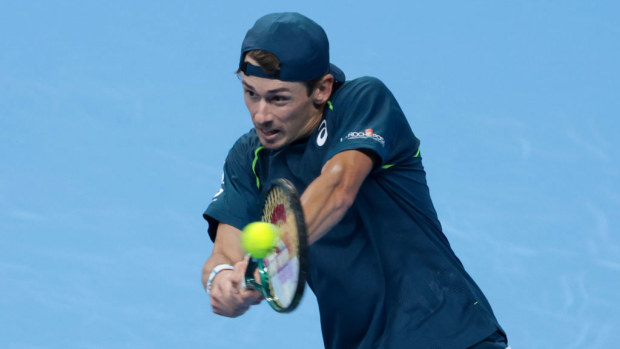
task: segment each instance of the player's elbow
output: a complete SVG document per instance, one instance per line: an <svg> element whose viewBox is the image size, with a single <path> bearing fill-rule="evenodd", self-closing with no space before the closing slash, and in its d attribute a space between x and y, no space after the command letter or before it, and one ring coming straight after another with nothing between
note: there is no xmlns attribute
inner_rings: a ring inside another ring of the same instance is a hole
<svg viewBox="0 0 620 349"><path fill-rule="evenodd" d="M335 210L345 212L353 205L357 193L357 189L345 183L342 183L336 187L333 192L332 197L334 201L333 203Z"/></svg>
<svg viewBox="0 0 620 349"><path fill-rule="evenodd" d="M332 194L331 195L332 203L335 209L345 211L352 206L358 191L359 187L354 178L348 173L344 167L339 164L336 164L326 169L325 174L327 174L331 181L330 185Z"/></svg>

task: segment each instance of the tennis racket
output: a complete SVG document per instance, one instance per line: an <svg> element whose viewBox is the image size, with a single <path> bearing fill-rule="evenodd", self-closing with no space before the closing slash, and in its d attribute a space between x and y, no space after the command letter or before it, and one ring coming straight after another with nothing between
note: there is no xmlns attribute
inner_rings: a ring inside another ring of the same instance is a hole
<svg viewBox="0 0 620 349"><path fill-rule="evenodd" d="M304 292L308 262L308 251L307 235L304 217L298 193L292 183L285 179L276 179L262 197L262 221L276 225L280 231L273 251L264 258L250 258L244 279L245 285L260 291L271 307L278 312L286 313L294 310L300 302ZM260 279L260 283L256 281L255 274L256 269Z"/></svg>

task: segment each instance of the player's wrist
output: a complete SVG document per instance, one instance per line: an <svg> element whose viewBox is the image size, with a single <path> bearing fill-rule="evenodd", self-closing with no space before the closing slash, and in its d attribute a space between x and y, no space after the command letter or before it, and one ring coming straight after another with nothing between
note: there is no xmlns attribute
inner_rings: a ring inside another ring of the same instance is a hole
<svg viewBox="0 0 620 349"><path fill-rule="evenodd" d="M212 286L213 280L214 280L216 275L222 271L227 270L234 270L233 266L229 264L219 264L214 267L211 272L208 279L206 287L206 291L209 295L210 294Z"/></svg>

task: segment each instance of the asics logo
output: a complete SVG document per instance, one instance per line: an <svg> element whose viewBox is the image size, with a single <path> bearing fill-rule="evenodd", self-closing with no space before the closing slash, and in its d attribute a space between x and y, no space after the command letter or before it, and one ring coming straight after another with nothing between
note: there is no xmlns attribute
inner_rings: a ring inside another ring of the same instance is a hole
<svg viewBox="0 0 620 349"><path fill-rule="evenodd" d="M326 126L326 120L323 120L319 126L319 131L316 142L318 146L323 146L325 143L327 139L328 134Z"/></svg>

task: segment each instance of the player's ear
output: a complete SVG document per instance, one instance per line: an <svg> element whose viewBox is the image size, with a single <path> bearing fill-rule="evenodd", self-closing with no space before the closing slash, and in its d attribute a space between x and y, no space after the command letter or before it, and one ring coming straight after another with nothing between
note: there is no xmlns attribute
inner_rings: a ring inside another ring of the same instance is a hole
<svg viewBox="0 0 620 349"><path fill-rule="evenodd" d="M327 102L331 95L334 81L334 77L330 74L327 74L321 78L315 86L312 96L313 101L315 105L321 105Z"/></svg>

